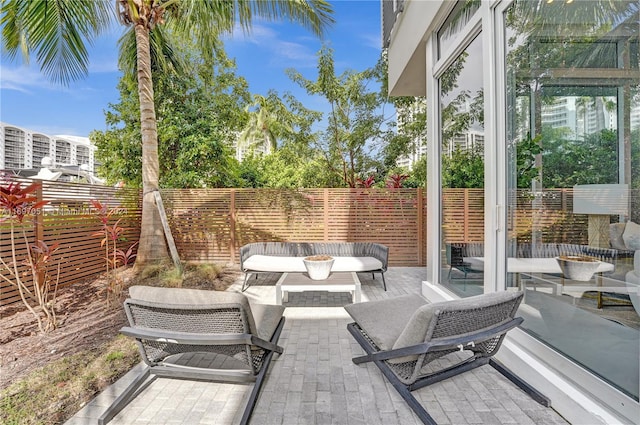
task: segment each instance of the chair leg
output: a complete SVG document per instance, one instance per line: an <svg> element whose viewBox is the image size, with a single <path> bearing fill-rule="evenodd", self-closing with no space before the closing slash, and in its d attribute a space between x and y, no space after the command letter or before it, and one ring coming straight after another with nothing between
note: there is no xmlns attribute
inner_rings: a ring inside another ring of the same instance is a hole
<svg viewBox="0 0 640 425"><path fill-rule="evenodd" d="M145 368L123 392L107 409L101 416L98 421L98 425L105 425L123 409L130 402L135 398L136 392L147 379L150 375L150 368L146 365ZM157 377L153 375L152 380Z"/></svg>
<svg viewBox="0 0 640 425"><path fill-rule="evenodd" d="M488 363L496 370L512 382L530 396L530 397L543 406L550 407L551 403L550 399L541 393L526 382L516 375L510 370L496 360L492 358Z"/></svg>
<svg viewBox="0 0 640 425"><path fill-rule="evenodd" d="M274 351L270 351L265 358L258 374L253 388L243 414L240 424L244 425L248 424L250 418L258 398L260 391L262 385L271 361ZM280 323L276 329L272 338L271 337L271 342L275 343L279 340L280 334L283 328L285 320L282 318Z"/></svg>
<svg viewBox="0 0 640 425"><path fill-rule="evenodd" d="M245 276L241 290L241 292L245 292L249 285L247 285L249 275L251 274L249 273L245 273Z"/></svg>
<svg viewBox="0 0 640 425"><path fill-rule="evenodd" d="M386 285L385 277L384 276L384 272L380 272L382 277L383 285L385 291L387 290ZM375 280L375 272L372 271L372 279Z"/></svg>
<svg viewBox="0 0 640 425"><path fill-rule="evenodd" d="M372 361L380 370L383 374L409 406L425 425L437 425L436 421L432 418L424 408L413 395L408 387L402 383L384 362L379 360L373 360L370 355L373 351L370 344L359 331L355 328L355 324L348 324L347 329L352 335L363 349L367 355L354 358L351 360L356 364Z"/></svg>
<svg viewBox="0 0 640 425"><path fill-rule="evenodd" d="M437 423L426 410L417 400L409 389L401 382L398 379L395 375L384 362L375 359L374 362L396 390L422 422L426 425L437 425Z"/></svg>

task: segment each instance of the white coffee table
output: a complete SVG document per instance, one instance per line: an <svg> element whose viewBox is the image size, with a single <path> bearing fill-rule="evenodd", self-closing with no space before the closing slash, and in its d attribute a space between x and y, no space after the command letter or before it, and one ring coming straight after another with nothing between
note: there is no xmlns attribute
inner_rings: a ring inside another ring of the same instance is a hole
<svg viewBox="0 0 640 425"><path fill-rule="evenodd" d="M280 305L284 302L288 302L288 292L294 292L317 291L340 292L352 292L354 304L361 301L361 285L356 272L332 272L326 280L313 280L305 273L284 273L276 284L276 304Z"/></svg>

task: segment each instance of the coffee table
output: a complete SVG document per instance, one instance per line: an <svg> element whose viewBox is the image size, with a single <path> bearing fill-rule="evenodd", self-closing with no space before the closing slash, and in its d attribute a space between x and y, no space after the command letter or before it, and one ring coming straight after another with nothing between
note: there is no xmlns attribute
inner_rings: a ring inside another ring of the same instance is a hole
<svg viewBox="0 0 640 425"><path fill-rule="evenodd" d="M340 292L352 292L354 304L361 301L361 285L356 272L332 272L326 280L313 280L305 273L284 273L276 284L276 304L280 305L284 302L288 302L288 292L294 292L317 291Z"/></svg>

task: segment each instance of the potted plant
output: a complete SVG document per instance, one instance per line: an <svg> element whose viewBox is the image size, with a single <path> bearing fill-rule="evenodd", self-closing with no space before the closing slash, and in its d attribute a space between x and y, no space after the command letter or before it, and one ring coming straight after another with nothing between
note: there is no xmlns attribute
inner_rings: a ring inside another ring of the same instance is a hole
<svg viewBox="0 0 640 425"><path fill-rule="evenodd" d="M583 281L589 281L600 265L600 261L593 257L577 255L562 255L556 258L556 259L565 277L572 280Z"/></svg>
<svg viewBox="0 0 640 425"><path fill-rule="evenodd" d="M326 255L314 255L303 258L303 262L310 278L313 280L323 280L327 279L331 271L334 261L333 257Z"/></svg>

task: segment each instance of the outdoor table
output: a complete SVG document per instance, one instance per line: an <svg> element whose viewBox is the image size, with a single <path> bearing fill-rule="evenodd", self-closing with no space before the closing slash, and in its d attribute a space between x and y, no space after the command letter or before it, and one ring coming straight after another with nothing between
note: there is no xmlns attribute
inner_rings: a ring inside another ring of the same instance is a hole
<svg viewBox="0 0 640 425"><path fill-rule="evenodd" d="M326 280L313 280L305 273L284 273L280 278L276 284L276 304L280 305L284 302L288 302L288 292L324 291L333 292L351 292L353 295L353 302L358 303L361 299L361 284L356 272L332 272Z"/></svg>

